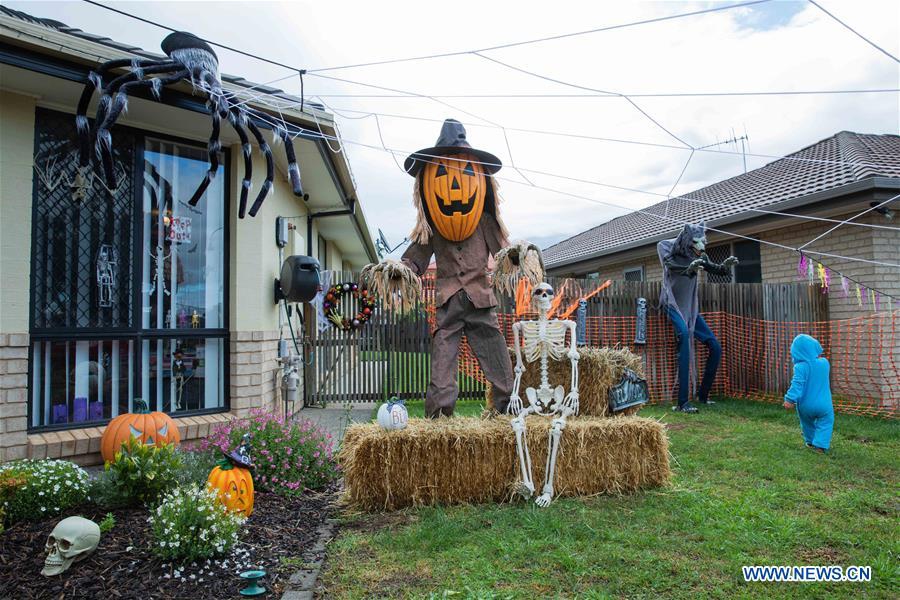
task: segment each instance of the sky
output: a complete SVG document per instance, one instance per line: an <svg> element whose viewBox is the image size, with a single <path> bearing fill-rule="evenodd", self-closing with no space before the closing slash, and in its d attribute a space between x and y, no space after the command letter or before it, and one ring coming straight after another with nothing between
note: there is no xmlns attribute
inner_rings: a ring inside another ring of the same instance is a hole
<svg viewBox="0 0 900 600"><path fill-rule="evenodd" d="M640 96L648 94L884 89L900 89L899 65L807 1L783 0L480 52L480 56L467 51L730 5L735 2L453 1L319 1L313 2L109 2L123 11L310 72L304 79L305 97L318 98L336 114L363 208L375 235L380 228L393 246L403 241L415 221L411 179L400 167L407 153L434 145L443 119L453 117L467 125L469 143L501 157L502 214L513 238L526 239L545 247L628 212L742 173L773 159L742 155L739 143L712 146L721 152L690 152L689 146L701 147L746 134L745 150L758 155L783 156L844 130L866 133L900 133L900 93L712 96ZM167 31L82 2L4 1L4 5L154 51ZM819 4L896 57L900 52L900 2L819 0ZM217 48L222 72L268 83L299 96L300 82L296 72ZM319 69L450 52L465 52L455 56L314 72ZM411 97L322 77L336 77L416 94ZM522 73L495 61L537 74Z"/></svg>

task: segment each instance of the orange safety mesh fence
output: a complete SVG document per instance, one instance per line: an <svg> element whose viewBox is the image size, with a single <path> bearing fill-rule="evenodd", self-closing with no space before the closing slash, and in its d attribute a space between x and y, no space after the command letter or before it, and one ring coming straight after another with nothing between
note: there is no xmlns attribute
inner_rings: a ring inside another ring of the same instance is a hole
<svg viewBox="0 0 900 600"><path fill-rule="evenodd" d="M792 379L793 364L790 355L790 344L796 335L806 333L819 340L831 365L831 387L835 409L840 412L900 419L900 309L847 319L809 322L779 322L740 316L721 311L703 313L704 318L717 337L723 349L722 361L712 392L732 397L780 403ZM643 359L653 403L674 403L677 392L677 355L674 330L667 318L651 311L647 318L647 344L634 345L635 316L588 316L586 340L592 345L628 348ZM472 351L464 340L459 359L459 371L481 382L485 380ZM534 318L533 313L517 317L512 310L498 314L499 325L511 346L512 340L512 323L523 318ZM702 374L708 353L704 345L695 343L698 374ZM434 326L434 306L432 301L428 306L432 331ZM427 289L434 285L427 279L423 283Z"/></svg>

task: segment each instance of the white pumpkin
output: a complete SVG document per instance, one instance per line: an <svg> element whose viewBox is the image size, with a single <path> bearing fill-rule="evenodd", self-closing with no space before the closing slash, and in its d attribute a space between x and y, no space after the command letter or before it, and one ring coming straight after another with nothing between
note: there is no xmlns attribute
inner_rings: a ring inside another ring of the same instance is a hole
<svg viewBox="0 0 900 600"><path fill-rule="evenodd" d="M406 408L402 401L392 398L389 402L382 404L379 409L377 415L377 422L384 430L400 430L405 428L408 423L408 413Z"/></svg>

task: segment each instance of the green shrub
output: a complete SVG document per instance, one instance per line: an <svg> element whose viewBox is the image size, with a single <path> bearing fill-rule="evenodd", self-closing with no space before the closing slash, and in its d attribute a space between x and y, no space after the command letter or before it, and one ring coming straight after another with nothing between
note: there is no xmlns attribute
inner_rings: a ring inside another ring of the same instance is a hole
<svg viewBox="0 0 900 600"><path fill-rule="evenodd" d="M179 449L178 452L181 460L182 466L178 474L178 485L205 484L211 471L216 465L217 460L222 456L218 451L208 450L204 451Z"/></svg>
<svg viewBox="0 0 900 600"><path fill-rule="evenodd" d="M44 459L38 460L26 459L0 465L0 472L2 505L6 521L12 523L22 520L38 520L55 515L86 500L89 487L89 477L86 471L73 463L67 461Z"/></svg>
<svg viewBox="0 0 900 600"><path fill-rule="evenodd" d="M153 551L159 558L189 561L221 555L229 551L238 541L239 532L245 520L240 514L229 511L221 503L215 490L210 490L203 483L176 488L165 495L157 508L151 511L150 524L154 540Z"/></svg>
<svg viewBox="0 0 900 600"><path fill-rule="evenodd" d="M321 430L308 420L281 417L254 408L248 418L229 421L218 426L197 445L200 450L217 449L228 452L239 446L244 434L249 433L251 437L251 457L254 467L253 478L255 487L287 495L301 495L308 489L318 489L332 481L338 476L338 467L332 455L332 442L331 435Z"/></svg>
<svg viewBox="0 0 900 600"><path fill-rule="evenodd" d="M101 533L105 533L109 531L115 527L115 518L113 513L108 512L98 525L100 529Z"/></svg>
<svg viewBox="0 0 900 600"><path fill-rule="evenodd" d="M91 490L92 497L98 505L108 507L132 506L143 504L154 505L163 494L177 486L179 473L182 466L181 457L173 444L159 446L143 444L133 437L125 442L112 461L106 463L104 472L98 478Z"/></svg>

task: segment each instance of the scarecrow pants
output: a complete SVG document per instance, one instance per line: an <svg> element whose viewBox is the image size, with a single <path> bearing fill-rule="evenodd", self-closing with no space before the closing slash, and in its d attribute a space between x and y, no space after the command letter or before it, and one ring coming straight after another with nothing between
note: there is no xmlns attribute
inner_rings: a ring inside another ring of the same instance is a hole
<svg viewBox="0 0 900 600"><path fill-rule="evenodd" d="M677 311L671 308L667 308L668 316L675 329L678 346L678 405L681 406L688 402L689 394L691 345L692 343L686 323ZM702 316L698 314L695 325L693 337L708 347L709 353L705 368L703 377L698 390L698 399L702 402L707 400L721 359L722 351L721 346L717 339L706 323Z"/></svg>
<svg viewBox="0 0 900 600"><path fill-rule="evenodd" d="M464 333L487 379L494 388L494 407L501 412L505 412L513 386L514 377L505 338L499 328L497 318L492 308L477 309L464 291L459 291L436 311L437 327L432 339L431 378L426 394L425 409L427 417L452 416L458 396L458 357L461 338Z"/></svg>

